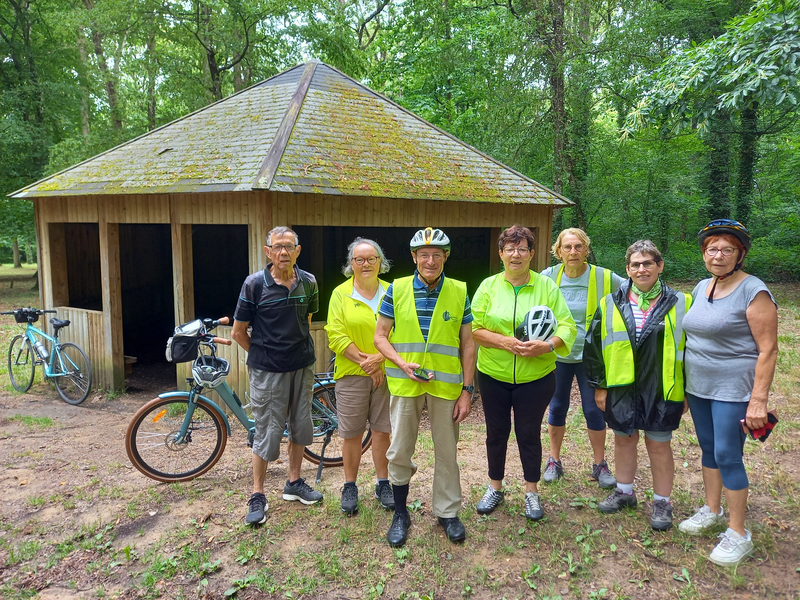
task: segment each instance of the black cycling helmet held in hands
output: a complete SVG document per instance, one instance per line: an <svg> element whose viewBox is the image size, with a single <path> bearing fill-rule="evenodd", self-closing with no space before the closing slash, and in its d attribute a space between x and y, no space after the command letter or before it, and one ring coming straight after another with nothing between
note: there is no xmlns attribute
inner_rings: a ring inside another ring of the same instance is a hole
<svg viewBox="0 0 800 600"><path fill-rule="evenodd" d="M741 242L745 249L745 251L749 251L751 247L751 236L746 227L737 221L729 219L715 219L710 222L698 232L698 242L702 249L704 241L707 237L714 235L728 234L734 236Z"/></svg>

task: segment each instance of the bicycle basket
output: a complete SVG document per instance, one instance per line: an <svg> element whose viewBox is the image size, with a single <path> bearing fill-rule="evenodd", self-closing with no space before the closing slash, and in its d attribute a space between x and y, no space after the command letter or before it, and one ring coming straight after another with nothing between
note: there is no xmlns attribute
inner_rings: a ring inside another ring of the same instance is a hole
<svg viewBox="0 0 800 600"><path fill-rule="evenodd" d="M33 323L38 321L39 316L35 309L24 308L14 310L14 314L15 322L21 324Z"/></svg>
<svg viewBox="0 0 800 600"><path fill-rule="evenodd" d="M222 383L230 372L230 364L226 359L204 355L198 357L195 361L192 371L193 378L196 383L204 387L211 388L215 387Z"/></svg>
<svg viewBox="0 0 800 600"><path fill-rule="evenodd" d="M190 362L197 358L200 334L202 333L203 324L201 320L196 320L175 328L173 336L168 339L165 354L167 362L179 363Z"/></svg>

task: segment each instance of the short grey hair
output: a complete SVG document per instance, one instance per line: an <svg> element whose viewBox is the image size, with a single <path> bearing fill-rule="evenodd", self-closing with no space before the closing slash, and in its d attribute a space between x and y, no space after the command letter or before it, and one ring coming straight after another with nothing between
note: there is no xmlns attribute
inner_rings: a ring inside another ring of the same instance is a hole
<svg viewBox="0 0 800 600"><path fill-rule="evenodd" d="M284 226L277 226L268 232L266 239L266 245L269 246L271 245L271 239L273 235L277 236L285 234L290 233L294 236L295 240L295 245L299 245L299 239L297 235L290 227Z"/></svg>
<svg viewBox="0 0 800 600"><path fill-rule="evenodd" d="M663 258L660 252L654 243L650 240L638 240L628 247L626 254L626 265L630 263L630 258L634 253L647 254L651 256L654 261L658 264L663 262Z"/></svg>
<svg viewBox="0 0 800 600"><path fill-rule="evenodd" d="M346 262L343 266L342 271L346 277L351 277L354 273L352 266L353 255L356 247L361 244L368 244L372 246L380 259L380 267L379 274L383 274L387 272L391 269L392 263L385 255L383 250L377 242L367 238L357 237L354 241L349 244L347 251L347 257Z"/></svg>

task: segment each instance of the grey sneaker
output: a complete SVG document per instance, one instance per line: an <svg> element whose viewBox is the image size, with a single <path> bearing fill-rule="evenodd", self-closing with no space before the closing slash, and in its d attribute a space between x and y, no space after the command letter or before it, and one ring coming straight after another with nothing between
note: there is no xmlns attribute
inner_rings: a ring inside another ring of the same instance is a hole
<svg viewBox="0 0 800 600"><path fill-rule="evenodd" d="M395 504L392 487L390 483L384 480L376 483L375 490L375 498L380 500L382 507L388 510L394 510Z"/></svg>
<svg viewBox="0 0 800 600"><path fill-rule="evenodd" d="M622 508L627 507L633 508L637 506L637 501L635 493L628 495L618 488L615 488L611 495L610 495L604 500L598 503L598 507L601 512L608 514L620 511Z"/></svg>
<svg viewBox="0 0 800 600"><path fill-rule="evenodd" d="M650 521L652 529L661 531L665 531L671 528L673 524L673 511L671 503L665 500L657 500L653 502L652 514Z"/></svg>
<svg viewBox="0 0 800 600"><path fill-rule="evenodd" d="M745 560L754 550L750 531L746 530L746 536L742 536L733 529L728 528L724 533L719 534L720 542L712 551L708 559L717 565L729 567L736 566Z"/></svg>
<svg viewBox="0 0 800 600"><path fill-rule="evenodd" d="M253 493L248 502L248 508L249 510L245 520L247 525L254 525L263 524L266 520L266 512L268 509L268 504L265 495L262 493Z"/></svg>
<svg viewBox="0 0 800 600"><path fill-rule="evenodd" d="M543 518L544 514L540 499L538 494L533 492L527 492L525 498L525 516L531 520L537 521Z"/></svg>
<svg viewBox="0 0 800 600"><path fill-rule="evenodd" d="M321 493L314 490L307 484L302 477L293 484L287 480L283 493L283 499L291 501L296 500L301 502L306 505L310 505L322 500L323 496Z"/></svg>
<svg viewBox="0 0 800 600"><path fill-rule="evenodd" d="M605 460L598 464L593 464L592 471L592 479L596 480L601 488L614 488L616 485L616 479L612 474Z"/></svg>
<svg viewBox="0 0 800 600"><path fill-rule="evenodd" d="M555 481L563 476L564 472L561 461L556 461L553 457L549 457L543 476L543 480L548 483Z"/></svg>
<svg viewBox="0 0 800 600"><path fill-rule="evenodd" d="M478 513L482 515L489 514L495 510L504 500L504 492L495 490L489 485L483 497L477 504L476 509Z"/></svg>
<svg viewBox="0 0 800 600"><path fill-rule="evenodd" d="M716 514L706 505L705 505L688 519L681 522L678 526L679 531L691 535L700 535L718 525L725 523L724 513Z"/></svg>
<svg viewBox="0 0 800 600"><path fill-rule="evenodd" d="M342 488L341 507L342 513L351 514L358 512L358 489L356 483L345 483L344 487Z"/></svg>

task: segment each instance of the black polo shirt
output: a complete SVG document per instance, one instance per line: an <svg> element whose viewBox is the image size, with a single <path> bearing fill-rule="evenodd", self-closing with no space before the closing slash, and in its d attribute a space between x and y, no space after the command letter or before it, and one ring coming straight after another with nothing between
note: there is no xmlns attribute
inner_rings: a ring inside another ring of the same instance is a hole
<svg viewBox="0 0 800 600"><path fill-rule="evenodd" d="M271 372L291 372L314 364L316 360L313 341L309 329L308 316L319 311L319 299L317 283L313 275L294 266L296 277L291 289L275 282L269 271L271 263L265 270L249 275L243 284L234 317L236 321L249 322L252 327L250 350L248 354L247 366ZM262 281L261 298L254 300L254 287L259 277Z"/></svg>

